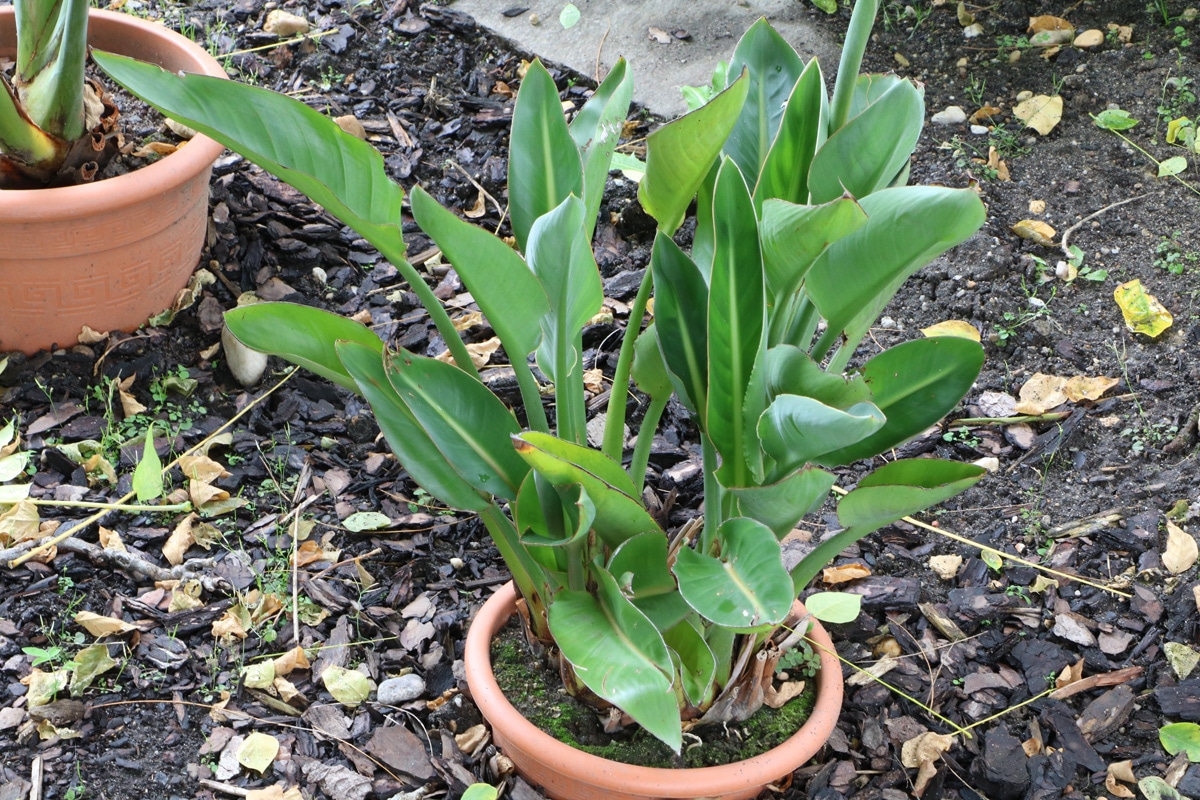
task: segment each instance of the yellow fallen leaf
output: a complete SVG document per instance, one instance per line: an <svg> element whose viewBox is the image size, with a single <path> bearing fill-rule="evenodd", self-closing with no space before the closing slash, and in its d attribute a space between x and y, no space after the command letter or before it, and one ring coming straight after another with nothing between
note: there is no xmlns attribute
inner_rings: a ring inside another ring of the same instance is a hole
<svg viewBox="0 0 1200 800"><path fill-rule="evenodd" d="M210 483L221 477L227 477L231 475L222 465L205 455L189 455L180 457L178 461L181 472L190 479Z"/></svg>
<svg viewBox="0 0 1200 800"><path fill-rule="evenodd" d="M301 669L310 669L310 663L303 648L298 645L292 649L279 656L274 660L276 677L286 675L294 670Z"/></svg>
<svg viewBox="0 0 1200 800"><path fill-rule="evenodd" d="M195 543L193 527L198 520L197 514L190 513L180 521L162 548L163 555L172 566L179 566L183 561L184 555L189 547Z"/></svg>
<svg viewBox="0 0 1200 800"><path fill-rule="evenodd" d="M176 145L164 142L156 141L152 141L133 151L132 156L139 158L146 158L152 156L165 156L174 153L178 148Z"/></svg>
<svg viewBox="0 0 1200 800"><path fill-rule="evenodd" d="M1169 520L1166 522L1168 535L1166 545L1162 557L1163 564L1170 573L1178 575L1190 569L1196 562L1200 553L1196 539Z"/></svg>
<svg viewBox="0 0 1200 800"><path fill-rule="evenodd" d="M74 615L73 619L93 636L99 638L114 634L124 633L135 630L135 626L113 617L100 615L87 611L80 611Z"/></svg>
<svg viewBox="0 0 1200 800"><path fill-rule="evenodd" d="M245 639L247 635L247 628L250 624L248 612L239 604L235 605L225 610L223 616L213 622L211 628L212 635L219 640L230 642L234 639Z"/></svg>
<svg viewBox="0 0 1200 800"><path fill-rule="evenodd" d="M1062 688L1082 680L1084 660L1080 658L1075 664L1066 666L1059 674L1055 682L1055 688Z"/></svg>
<svg viewBox="0 0 1200 800"><path fill-rule="evenodd" d="M1048 247L1054 247L1053 239L1056 235L1055 229L1047 223L1036 220L1023 220L1014 224L1010 229L1022 238L1033 241L1037 244Z"/></svg>
<svg viewBox="0 0 1200 800"><path fill-rule="evenodd" d="M1128 329L1133 332L1145 334L1154 339L1173 324L1173 317L1159 302L1156 297L1146 292L1139 279L1135 279L1117 287L1114 293L1114 299L1121 309Z"/></svg>
<svg viewBox="0 0 1200 800"><path fill-rule="evenodd" d="M838 584L870 576L872 571L864 565L858 563L825 568L822 573L822 581L828 585Z"/></svg>
<svg viewBox="0 0 1200 800"><path fill-rule="evenodd" d="M275 760L280 748L278 740L266 733L256 731L249 734L242 743L237 753L237 760L242 765L261 774L265 772Z"/></svg>
<svg viewBox="0 0 1200 800"><path fill-rule="evenodd" d="M455 330L461 332L482 324L484 320L482 313L478 311L469 311L451 319Z"/></svg>
<svg viewBox="0 0 1200 800"><path fill-rule="evenodd" d="M1119 384L1119 379L1102 376L1075 376L1067 380L1064 389L1069 400L1075 403L1085 399L1093 401L1097 400L1106 392Z"/></svg>
<svg viewBox="0 0 1200 800"><path fill-rule="evenodd" d="M918 774L913 787L913 796L920 798L932 778L936 776L936 760L953 745L953 736L926 732L905 742L902 747L901 759L904 766L910 768L918 768Z"/></svg>
<svg viewBox="0 0 1200 800"><path fill-rule="evenodd" d="M997 180L1002 181L1011 181L1011 176L1007 164L999 157L999 153L995 146L990 146L987 164L989 168L995 171Z"/></svg>
<svg viewBox="0 0 1200 800"><path fill-rule="evenodd" d="M1018 104L1013 110L1014 116L1023 121L1026 127L1032 128L1044 136L1053 130L1061 120L1063 111L1063 100L1061 95L1048 96L1044 95L1037 95Z"/></svg>
<svg viewBox="0 0 1200 800"><path fill-rule="evenodd" d="M1200 583L1192 588L1193 594L1194 599L1196 607L1198 613L1200 613Z"/></svg>
<svg viewBox="0 0 1200 800"><path fill-rule="evenodd" d="M927 337L953 337L969 339L976 342L981 342L980 332L971 323L961 320L947 320L920 330Z"/></svg>
<svg viewBox="0 0 1200 800"><path fill-rule="evenodd" d="M1014 410L1016 414L1029 414L1033 415L1042 414L1069 401L1065 389L1067 380L1061 377L1040 373L1036 373L1025 382L1019 393L1020 399Z"/></svg>
<svg viewBox="0 0 1200 800"><path fill-rule="evenodd" d="M119 533L101 526L98 530L99 543L103 549L118 552L128 552Z"/></svg>
<svg viewBox="0 0 1200 800"><path fill-rule="evenodd" d="M984 105L974 112L969 119L972 124L984 124L1001 115L1003 110L999 107L988 105Z"/></svg>
<svg viewBox="0 0 1200 800"><path fill-rule="evenodd" d="M463 211L464 216L471 219L476 219L482 217L486 212L485 193L481 190L479 190L477 197L472 207Z"/></svg>

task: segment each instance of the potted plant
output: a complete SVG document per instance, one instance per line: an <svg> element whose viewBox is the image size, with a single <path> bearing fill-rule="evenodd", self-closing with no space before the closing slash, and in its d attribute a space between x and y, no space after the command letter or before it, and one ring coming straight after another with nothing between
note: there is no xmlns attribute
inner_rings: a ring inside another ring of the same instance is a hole
<svg viewBox="0 0 1200 800"><path fill-rule="evenodd" d="M789 571L782 562L780 541L803 516L825 503L840 467L877 456L935 423L961 400L982 366L982 348L966 339L932 338L907 342L866 358L857 352L866 331L904 280L932 258L973 234L985 219L981 201L969 190L902 185L924 116L920 88L895 76L857 75L876 4L862 1L854 11L832 99L815 60L806 65L764 20L749 29L697 109L650 134L638 199L658 223L651 264L626 324L601 449L587 446L581 330L602 305L601 283L590 245L612 153L631 95L630 75L621 61L568 125L553 78L535 61L518 92L510 141L509 202L515 248L442 207L419 187L410 193L411 214L447 257L500 339L516 374L523 404L513 411L485 387L448 315L403 253L400 189L385 176L380 155L308 107L272 93L192 76L180 78L122 58L97 54L97 60L116 80L167 114L212 135L310 196L375 245L409 281L445 340L454 364L391 348L363 325L313 308L263 303L228 311L225 323L243 344L287 358L365 396L396 455L413 480L444 504L477 513L512 574L515 590L491 598L470 632L466 657L469 687L516 766L555 797L748 797L800 765L818 749L834 726L836 710L802 729L783 749L691 780L674 771L643 773L594 758L581 769L593 782L569 785L561 748L499 718L488 690L487 641L520 600L530 636L547 645L569 691L626 716L678 752L685 725L743 721L760 706L781 652L811 636L822 656L820 709L839 703L841 675L824 632L793 612L797 596L837 553L874 529L951 497L982 477L978 467L934 459L896 460L865 474L837 506L841 529ZM703 520L666 532L641 503L650 439L672 396L689 410L703 447ZM626 469L623 436L630 379L649 401ZM698 210L690 254L672 238L694 199ZM529 355L553 387L553 415L548 415ZM814 595L809 612L831 607Z"/></svg>
<svg viewBox="0 0 1200 800"><path fill-rule="evenodd" d="M6 244L0 256L0 351L34 352L57 343L65 346L75 343L84 324L96 330L131 329L170 305L196 266L206 230L208 187L211 165L224 149L208 137L198 137L159 162L114 178L91 182L116 147L116 106L96 81L84 80L88 44L159 64L167 69L225 76L221 67L205 50L163 27L125 14L90 9L87 0L16 0L12 7L0 8L0 57L16 59L11 81L0 77L0 240Z"/></svg>

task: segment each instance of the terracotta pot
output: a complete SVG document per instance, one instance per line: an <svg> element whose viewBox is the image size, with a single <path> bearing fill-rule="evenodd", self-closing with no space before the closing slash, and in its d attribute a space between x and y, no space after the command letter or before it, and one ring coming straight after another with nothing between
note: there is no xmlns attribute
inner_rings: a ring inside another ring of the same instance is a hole
<svg viewBox="0 0 1200 800"><path fill-rule="evenodd" d="M467 682L471 695L492 728L495 742L514 763L520 774L555 800L644 800L648 798L719 798L733 800L756 797L763 788L803 765L824 745L834 728L842 705L843 685L840 664L832 652L833 645L825 630L817 623L810 636L829 650L821 653L821 669L817 677L817 699L809 720L795 734L779 746L753 758L723 766L688 769L649 768L614 762L579 751L541 731L526 719L505 699L493 676L489 644L514 612L517 595L513 583L507 584L484 604L468 631L464 657Z"/></svg>
<svg viewBox="0 0 1200 800"><path fill-rule="evenodd" d="M75 187L0 191L0 351L32 352L55 345L71 347L85 324L96 330L132 330L169 305L195 269L206 232L210 167L224 147L200 135L177 152L139 170L114 178ZM129 15L92 9L89 19L89 43L96 48L132 56L170 69L226 77L221 65L199 46L162 26ZM0 8L0 57L15 55L15 21L12 7Z"/></svg>

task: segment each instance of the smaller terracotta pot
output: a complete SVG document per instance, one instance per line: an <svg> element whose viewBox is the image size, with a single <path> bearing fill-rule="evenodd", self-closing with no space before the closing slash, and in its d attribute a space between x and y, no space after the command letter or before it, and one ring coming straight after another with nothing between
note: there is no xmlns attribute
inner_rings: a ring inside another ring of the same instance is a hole
<svg viewBox="0 0 1200 800"><path fill-rule="evenodd" d="M491 726L495 742L513 762L520 774L555 800L648 800L652 798L719 798L723 800L741 800L757 796L768 784L774 783L807 762L829 739L839 716L844 691L841 670L828 633L817 623L809 636L825 648L820 652L821 668L817 678L817 699L810 718L795 734L779 746L750 759L722 766L687 769L670 769L642 767L611 761L579 751L541 731L521 715L505 698L495 680L490 659L490 643L516 610L517 592L510 581L491 597L478 612L468 632L464 653L466 680L472 697Z"/></svg>
<svg viewBox="0 0 1200 800"><path fill-rule="evenodd" d="M219 143L199 135L180 150L148 166L111 179L65 188L0 191L0 352L17 350L30 354L50 346L73 346L84 324L96 330L132 330L171 304L197 265L206 232L211 165L224 149ZM160 65L166 69L226 77L221 65L202 48L164 26L124 14L93 9L89 16L89 45ZM0 8L0 57L15 54L15 21L12 7Z"/></svg>

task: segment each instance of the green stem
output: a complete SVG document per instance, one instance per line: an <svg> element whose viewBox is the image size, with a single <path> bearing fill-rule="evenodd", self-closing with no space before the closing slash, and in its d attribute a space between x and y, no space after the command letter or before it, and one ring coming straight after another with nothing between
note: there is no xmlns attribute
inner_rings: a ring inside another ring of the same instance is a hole
<svg viewBox="0 0 1200 800"><path fill-rule="evenodd" d="M947 423L948 427L961 426L1004 425L1027 423L1059 421L1070 416L1071 412L1051 412L1038 415L1022 415L1006 417L987 417L955 419Z"/></svg>
<svg viewBox="0 0 1200 800"><path fill-rule="evenodd" d="M510 572L518 590L529 606L531 624L535 633L541 636L549 636L545 628L545 599L548 594L545 581L541 579L541 569L522 544L514 524L499 508L495 503L491 503L479 514Z"/></svg>
<svg viewBox="0 0 1200 800"><path fill-rule="evenodd" d="M175 504L155 505L109 503L85 501L49 500L43 499L33 499L25 501L37 506L82 508L134 513L149 512L162 512L166 513L189 512L194 509L189 501Z"/></svg>
<svg viewBox="0 0 1200 800"><path fill-rule="evenodd" d="M831 135L841 128L847 121L865 48L870 36L878 6L878 0L858 0L854 6L839 64L831 107L831 119L827 134Z"/></svg>
<svg viewBox="0 0 1200 800"><path fill-rule="evenodd" d="M649 298L653 288L652 271L647 268L629 315L611 390L605 423L605 433L602 451L615 461L620 462L623 454L623 436L626 408L626 401L636 340L641 330L641 325Z"/></svg>
<svg viewBox="0 0 1200 800"><path fill-rule="evenodd" d="M1154 163L1160 168L1162 163L1147 151L1138 145L1119 131L1109 128L1109 130ZM1200 195L1200 190L1181 178L1176 174L1170 175L1192 192Z"/></svg>
<svg viewBox="0 0 1200 800"><path fill-rule="evenodd" d="M707 435L702 433L704 488L705 493L703 503L705 522L699 552L707 554L723 519L723 490L716 476L718 455L715 447Z"/></svg>
<svg viewBox="0 0 1200 800"><path fill-rule="evenodd" d="M522 401L527 417L526 422L531 430L549 433L549 424L542 401L540 390L526 359L512 358L512 366L518 382Z"/></svg>
<svg viewBox="0 0 1200 800"><path fill-rule="evenodd" d="M582 364L580 356L582 352L582 337L577 333L572 347L559 347L555 353L556 367L555 399L557 415L556 419L559 437L567 441L586 446L587 442L586 425L586 409L582 381Z"/></svg>
<svg viewBox="0 0 1200 800"><path fill-rule="evenodd" d="M426 310L446 344L457 366L480 381L481 379L468 351L445 308L415 268L403 257L403 253L395 253L381 241L371 241L381 254L393 264L408 283Z"/></svg>
<svg viewBox="0 0 1200 800"><path fill-rule="evenodd" d="M639 498L644 487L646 471L653 438L664 410L671 395L666 395L652 400L640 427L630 465L629 472L634 482Z"/></svg>

